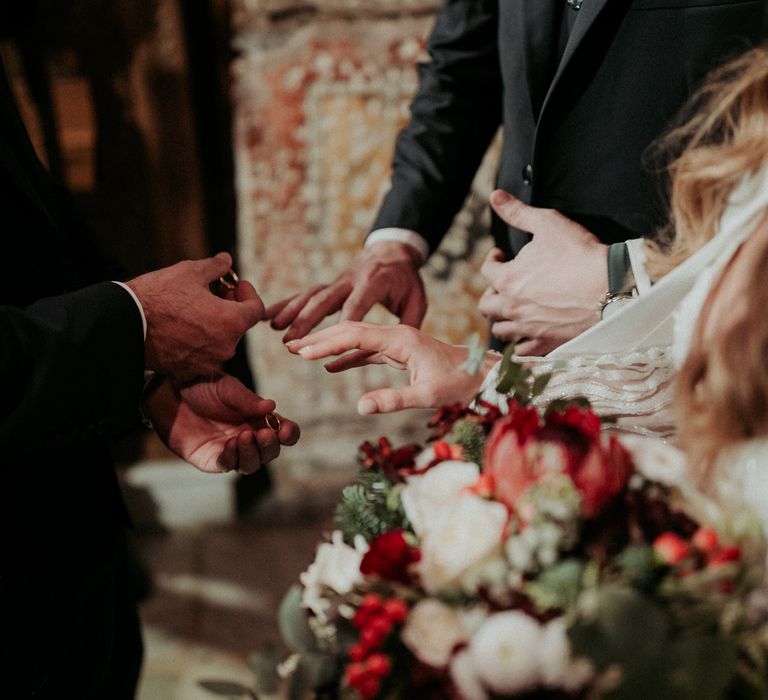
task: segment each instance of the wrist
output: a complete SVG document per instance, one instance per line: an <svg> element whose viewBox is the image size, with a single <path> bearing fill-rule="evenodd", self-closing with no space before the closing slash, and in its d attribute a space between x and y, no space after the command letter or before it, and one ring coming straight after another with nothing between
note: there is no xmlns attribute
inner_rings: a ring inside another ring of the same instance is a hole
<svg viewBox="0 0 768 700"><path fill-rule="evenodd" d="M416 247L410 243L398 240L390 240L386 239L366 243L364 251L372 257L393 262L406 262L417 269L421 267L425 261L421 251Z"/></svg>

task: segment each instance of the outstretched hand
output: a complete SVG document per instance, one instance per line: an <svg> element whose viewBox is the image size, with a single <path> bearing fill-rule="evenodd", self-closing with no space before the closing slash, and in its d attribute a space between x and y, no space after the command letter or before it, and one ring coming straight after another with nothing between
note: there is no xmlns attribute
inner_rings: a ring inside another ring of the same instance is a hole
<svg viewBox="0 0 768 700"><path fill-rule="evenodd" d="M363 394L358 403L359 414L389 413L410 408L436 408L445 404L471 399L477 392L488 369L495 363L496 359L489 359L479 374L469 375L461 366L468 356L468 349L443 343L410 326L402 325L391 326L345 321L301 339L292 341L287 344L289 350L309 360L314 360L342 354L340 358L327 364L325 368L332 372L342 371L352 367L373 364L386 364L394 368L410 371L410 386L401 388L382 388Z"/></svg>
<svg viewBox="0 0 768 700"><path fill-rule="evenodd" d="M378 243L361 251L347 269L334 281L327 285L320 285L280 301L268 307L265 316L271 319L271 326L279 331L287 328L283 341L287 342L303 337L314 329L324 318L341 310L340 320L360 321L376 303L381 303L405 325L419 327L426 312L427 305L425 292L418 270L420 261L414 247L399 242L387 241Z"/></svg>
<svg viewBox="0 0 768 700"><path fill-rule="evenodd" d="M146 400L147 413L161 439L177 455L202 471L214 473L236 470L243 474L249 474L278 456L282 445L289 446L297 442L300 432L298 424L280 416L280 428L276 431L267 425L265 417L275 409L275 401L257 396L231 375L224 375L178 387L165 378Z"/></svg>
<svg viewBox="0 0 768 700"><path fill-rule="evenodd" d="M599 306L608 289L607 266L607 247L585 228L554 210L532 207L499 189L491 194L491 204L502 220L518 229L532 233L533 238L513 260L505 262L500 250L492 249L480 270L489 284L479 303L479 311L492 322L492 333L506 342L519 342L515 351L520 355L544 355L587 329L597 321Z"/></svg>
<svg viewBox="0 0 768 700"><path fill-rule="evenodd" d="M240 281L227 298L221 298L211 293L209 285L230 270L233 259L226 253L220 253L214 257L193 261L185 261L135 278L127 283L139 299L147 320L147 334L145 344L145 368L157 371L178 381L186 381L199 376L208 376L220 370L221 364L233 356L238 342L247 330L261 320L264 314L264 305L250 282Z"/></svg>

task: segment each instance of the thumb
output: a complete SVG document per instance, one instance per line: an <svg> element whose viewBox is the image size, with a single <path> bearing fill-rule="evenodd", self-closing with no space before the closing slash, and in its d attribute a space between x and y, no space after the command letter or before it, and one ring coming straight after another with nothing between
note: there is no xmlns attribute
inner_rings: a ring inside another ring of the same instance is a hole
<svg viewBox="0 0 768 700"><path fill-rule="evenodd" d="M214 281L228 272L232 266L232 258L227 252L219 252L215 256L192 262L193 269L195 274L201 277L206 284Z"/></svg>
<svg viewBox="0 0 768 700"><path fill-rule="evenodd" d="M530 206L512 195L502 190L495 190L490 197L490 202L497 215L506 223L521 230L534 234L552 224L550 219L554 211Z"/></svg>
<svg viewBox="0 0 768 700"><path fill-rule="evenodd" d="M411 408L432 408L431 402L425 399L416 388L410 386L401 388L384 388L366 393L359 400L357 408L359 415L369 415L379 413L390 413Z"/></svg>
<svg viewBox="0 0 768 700"><path fill-rule="evenodd" d="M259 316L259 320L264 319L265 310L263 302L253 285L247 281L241 280L237 285L234 291L235 295L235 300L242 303L249 302L253 305L254 309L260 309Z"/></svg>
<svg viewBox="0 0 768 700"><path fill-rule="evenodd" d="M263 399L251 391L238 380L230 375L225 375L219 382L218 391L221 402L234 411L243 416L263 416L275 409L275 402L270 399Z"/></svg>

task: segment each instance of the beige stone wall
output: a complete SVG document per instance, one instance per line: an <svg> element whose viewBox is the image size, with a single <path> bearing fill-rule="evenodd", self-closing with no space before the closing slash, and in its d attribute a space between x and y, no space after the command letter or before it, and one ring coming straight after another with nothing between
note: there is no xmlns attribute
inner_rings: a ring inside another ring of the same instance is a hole
<svg viewBox="0 0 768 700"><path fill-rule="evenodd" d="M332 0L310 3L285 0L240 0L236 5L237 46L241 53L235 67L235 137L241 274L253 281L269 303L310 286L331 280L344 269L359 249L388 185L392 144L407 118L408 105L416 85L415 62L424 59L424 40L432 23L435 0ZM412 425L420 429L425 417L406 414L384 421L355 417L356 400L365 389L408 379L384 368L367 368L342 375L330 376L320 367L292 358L282 347L278 333L259 326L250 335L251 358L262 393L277 399L281 411L298 419L306 430L303 442L288 459L309 467L348 469L353 463L355 447L362 439L385 433L404 436ZM486 325L474 308L483 286L477 270L491 243L488 231L486 204L495 165L492 152L475 184L475 191L443 245L423 271L431 306L424 327L431 334L453 343L464 343L475 331L486 337ZM379 308L368 319L389 324L394 319Z"/></svg>

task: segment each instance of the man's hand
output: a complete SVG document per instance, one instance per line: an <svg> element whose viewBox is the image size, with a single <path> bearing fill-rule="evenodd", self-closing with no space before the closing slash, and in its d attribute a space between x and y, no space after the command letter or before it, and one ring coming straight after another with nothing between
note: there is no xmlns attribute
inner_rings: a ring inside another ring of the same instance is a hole
<svg viewBox="0 0 768 700"><path fill-rule="evenodd" d="M228 272L232 264L231 256L221 252L216 257L195 261L187 261L140 276L127 283L139 299L147 319L147 336L145 344L145 366L180 381L184 381L218 372L221 363L232 357L238 342L245 332L263 318L264 307L252 284L240 281L234 291L234 298L222 299L210 292L209 285Z"/></svg>
<svg viewBox="0 0 768 700"><path fill-rule="evenodd" d="M501 251L495 249L490 252L480 271L490 284L479 302L480 312L492 321L492 333L502 340L519 342L515 352L520 355L544 355L587 329L598 320L597 310L607 291L607 247L586 229L554 210L537 208L528 205L498 189L491 196L491 203L499 216L508 224L532 234L533 238L512 261L504 262Z"/></svg>
<svg viewBox="0 0 768 700"><path fill-rule="evenodd" d="M365 393L358 402L358 412L362 414L387 413L412 408L436 408L448 403L470 400L479 389L486 373L499 358L489 358L480 373L471 376L460 367L467 358L467 349L443 343L412 327L403 325L389 326L346 321L303 338L288 342L288 349L307 359L319 359L350 352L327 364L326 369L331 372L343 371L352 367L373 364L386 364L394 368L410 371L410 386L401 388L384 388Z"/></svg>
<svg viewBox="0 0 768 700"><path fill-rule="evenodd" d="M420 262L418 254L411 245L393 241L378 242L360 252L345 272L329 285L320 285L276 303L266 309L266 317L271 319L271 326L278 330L288 329L283 339L284 343L305 336L325 318L341 309L341 320L362 320L368 311L377 303L381 303L405 325L419 327L426 312L427 305L425 292L418 270Z"/></svg>
<svg viewBox="0 0 768 700"><path fill-rule="evenodd" d="M290 446L298 440L300 432L297 424L280 416L280 429L276 431L266 425L266 416L276 408L273 400L260 398L232 376L224 375L178 387L166 378L146 399L146 411L161 439L177 455L202 471L214 473L236 470L243 474L250 474L279 455L281 445Z"/></svg>

